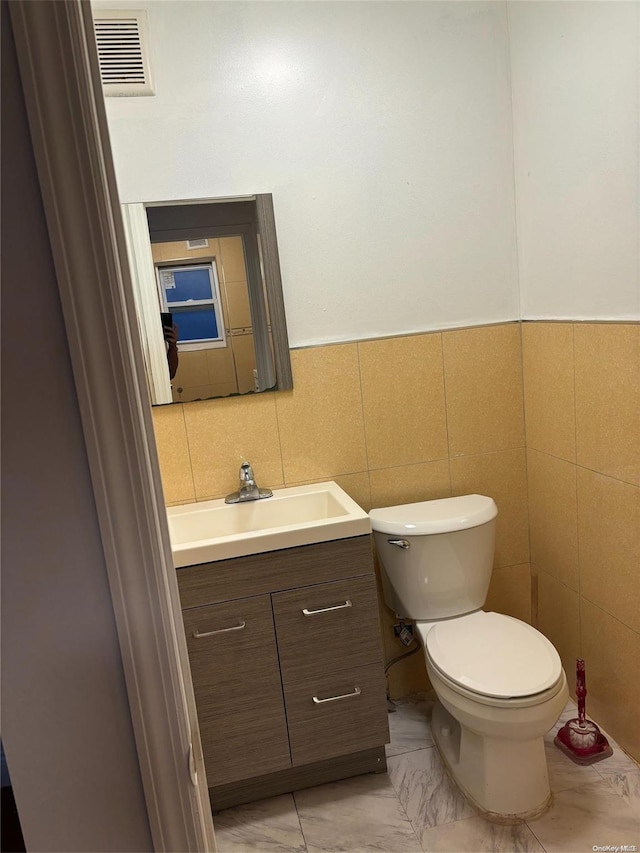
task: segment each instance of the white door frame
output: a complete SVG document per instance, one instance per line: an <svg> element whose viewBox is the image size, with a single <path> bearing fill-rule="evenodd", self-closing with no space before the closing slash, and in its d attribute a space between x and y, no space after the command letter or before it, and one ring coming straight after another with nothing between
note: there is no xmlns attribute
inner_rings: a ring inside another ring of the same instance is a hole
<svg viewBox="0 0 640 853"><path fill-rule="evenodd" d="M89 0L28 1L10 0L9 7L75 380L107 568L144 791L155 851L215 851L215 840L176 579L172 558L144 367L98 65Z"/></svg>

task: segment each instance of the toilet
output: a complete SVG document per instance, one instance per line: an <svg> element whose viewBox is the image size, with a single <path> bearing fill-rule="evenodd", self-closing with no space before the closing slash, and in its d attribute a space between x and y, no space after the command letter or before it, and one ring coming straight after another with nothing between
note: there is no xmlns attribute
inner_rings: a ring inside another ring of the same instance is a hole
<svg viewBox="0 0 640 853"><path fill-rule="evenodd" d="M551 801L543 737L557 720L568 699L567 680L557 651L545 636L526 623L512 617L483 610L493 567L497 507L492 498L476 494L371 510L370 517L381 568L383 592L386 603L401 619L414 621L414 635L423 647L428 675L438 698L433 710L432 734L439 753L452 778L469 801L488 819L504 823L517 823L541 815Z"/></svg>

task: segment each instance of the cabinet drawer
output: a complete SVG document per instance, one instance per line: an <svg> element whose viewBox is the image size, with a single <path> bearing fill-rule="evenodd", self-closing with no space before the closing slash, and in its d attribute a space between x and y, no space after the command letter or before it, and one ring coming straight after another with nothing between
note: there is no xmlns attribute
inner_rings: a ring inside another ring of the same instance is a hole
<svg viewBox="0 0 640 853"><path fill-rule="evenodd" d="M376 584L372 574L362 577L311 586L272 595L283 684L301 680L320 673L356 667L375 662L381 664L382 656Z"/></svg>
<svg viewBox="0 0 640 853"><path fill-rule="evenodd" d="M182 609L291 589L303 586L374 573L371 538L369 534L355 537L307 545L177 569L177 575Z"/></svg>
<svg viewBox="0 0 640 853"><path fill-rule="evenodd" d="M210 786L246 778L286 768L291 764L270 597L261 596L188 610L183 614L208 782Z"/></svg>
<svg viewBox="0 0 640 853"><path fill-rule="evenodd" d="M385 680L382 666L372 665L347 671L343 670L335 674L325 674L310 678L297 685L285 686L285 693L292 761L293 765L297 766L382 745L389 741Z"/></svg>

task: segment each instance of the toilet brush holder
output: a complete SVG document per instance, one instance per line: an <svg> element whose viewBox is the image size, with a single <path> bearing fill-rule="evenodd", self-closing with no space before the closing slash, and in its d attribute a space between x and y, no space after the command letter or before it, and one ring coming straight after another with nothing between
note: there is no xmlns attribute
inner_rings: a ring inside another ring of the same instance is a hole
<svg viewBox="0 0 640 853"><path fill-rule="evenodd" d="M576 695L578 707L578 718L571 719L560 728L554 740L555 745L574 762L581 765L587 765L604 759L612 755L612 750L606 738L595 723L586 719L585 709L587 692L586 688L585 661L579 658L576 662Z"/></svg>

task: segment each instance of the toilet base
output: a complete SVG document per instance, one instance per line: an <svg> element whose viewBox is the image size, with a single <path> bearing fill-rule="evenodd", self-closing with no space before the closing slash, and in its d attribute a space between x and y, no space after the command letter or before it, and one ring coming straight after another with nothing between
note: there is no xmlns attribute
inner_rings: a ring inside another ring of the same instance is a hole
<svg viewBox="0 0 640 853"><path fill-rule="evenodd" d="M549 807L553 798L549 787L543 738L522 742L480 735L461 726L439 700L432 710L432 733L437 750L450 777L473 807L486 819L496 823L511 825L540 817Z"/></svg>

